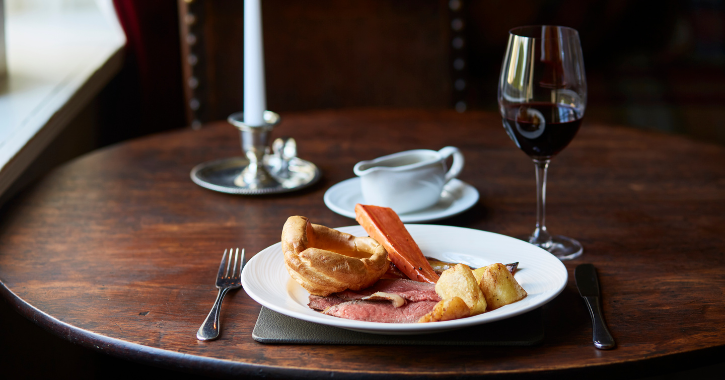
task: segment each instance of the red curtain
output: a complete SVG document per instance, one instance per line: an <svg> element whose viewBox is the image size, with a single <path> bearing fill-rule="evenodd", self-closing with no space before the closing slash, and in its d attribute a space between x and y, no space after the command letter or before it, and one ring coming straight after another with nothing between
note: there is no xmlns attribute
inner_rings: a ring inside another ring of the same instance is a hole
<svg viewBox="0 0 725 380"><path fill-rule="evenodd" d="M121 77L121 85L127 93L120 102L124 112L138 113L128 120L138 120L139 126L125 126L134 130L132 134L140 135L183 126L186 124L184 113L177 1L173 0L114 0L114 5L120 22L127 38L126 61Z"/></svg>

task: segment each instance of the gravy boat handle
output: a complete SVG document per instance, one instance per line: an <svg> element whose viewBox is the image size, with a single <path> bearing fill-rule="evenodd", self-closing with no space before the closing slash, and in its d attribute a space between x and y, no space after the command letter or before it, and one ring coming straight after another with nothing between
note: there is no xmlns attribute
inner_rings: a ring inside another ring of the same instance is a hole
<svg viewBox="0 0 725 380"><path fill-rule="evenodd" d="M448 146L439 150L438 152L440 156L445 161L448 157L453 156L453 161L451 167L444 177L444 183L448 183L452 179L457 177L461 172L465 162L463 155L458 148L452 146Z"/></svg>

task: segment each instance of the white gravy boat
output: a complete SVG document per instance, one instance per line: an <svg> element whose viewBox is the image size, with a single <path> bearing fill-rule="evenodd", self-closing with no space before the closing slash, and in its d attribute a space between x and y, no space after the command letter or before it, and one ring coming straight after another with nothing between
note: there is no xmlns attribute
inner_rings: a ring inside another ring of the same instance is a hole
<svg viewBox="0 0 725 380"><path fill-rule="evenodd" d="M402 214L427 208L437 203L440 198L444 185L452 179L458 176L464 165L464 157L458 148L449 146L437 151L420 149L401 152L366 161L361 161L354 166L354 173L361 178L361 188L366 204L388 207L392 208L396 213ZM447 170L446 159L453 155L453 160L450 170Z"/></svg>

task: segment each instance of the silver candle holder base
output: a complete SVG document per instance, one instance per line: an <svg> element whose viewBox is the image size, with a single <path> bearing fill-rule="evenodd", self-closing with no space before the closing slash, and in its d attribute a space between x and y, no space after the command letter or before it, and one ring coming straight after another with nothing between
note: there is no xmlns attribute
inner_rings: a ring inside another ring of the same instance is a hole
<svg viewBox="0 0 725 380"><path fill-rule="evenodd" d="M301 159L297 157L296 141L291 138L279 138L274 141L270 149L269 138L271 131L280 121L279 115L270 111L265 111L263 115L265 124L261 126L251 126L244 123L242 111L229 116L228 122L240 130L242 149L246 157L235 157L207 162L194 167L191 172L191 179L197 184L208 189L225 193L250 195L282 193L298 190L311 185L318 181L321 175L320 170L312 163Z"/></svg>

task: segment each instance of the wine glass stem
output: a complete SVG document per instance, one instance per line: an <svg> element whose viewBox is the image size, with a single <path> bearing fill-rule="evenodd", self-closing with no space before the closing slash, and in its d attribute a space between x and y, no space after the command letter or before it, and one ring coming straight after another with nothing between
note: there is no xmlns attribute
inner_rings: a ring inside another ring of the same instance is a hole
<svg viewBox="0 0 725 380"><path fill-rule="evenodd" d="M546 186L548 166L550 161L549 159L541 160L534 159L536 171L537 195L537 213L536 228L530 237L529 242L545 249L551 248L552 243L552 238L545 225L546 193Z"/></svg>

